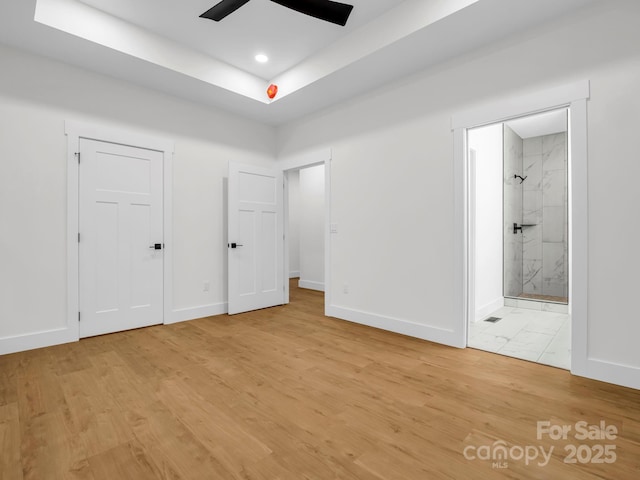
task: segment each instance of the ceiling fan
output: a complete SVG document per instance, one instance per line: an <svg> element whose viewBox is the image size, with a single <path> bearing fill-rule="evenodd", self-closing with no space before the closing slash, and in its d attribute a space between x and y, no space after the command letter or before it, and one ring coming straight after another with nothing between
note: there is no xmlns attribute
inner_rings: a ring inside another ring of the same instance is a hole
<svg viewBox="0 0 640 480"><path fill-rule="evenodd" d="M301 13L329 22L343 26L345 25L354 6L329 0L271 0L271 1ZM213 20L218 22L244 5L251 0L222 0L199 17Z"/></svg>

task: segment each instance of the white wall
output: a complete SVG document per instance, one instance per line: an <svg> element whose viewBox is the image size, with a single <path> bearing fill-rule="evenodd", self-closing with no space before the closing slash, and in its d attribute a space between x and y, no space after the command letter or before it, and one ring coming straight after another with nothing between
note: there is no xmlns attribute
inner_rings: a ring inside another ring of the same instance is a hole
<svg viewBox="0 0 640 480"><path fill-rule="evenodd" d="M215 306L225 301L224 205L226 162L231 159L248 163L271 163L277 140L279 159L318 148L332 147L332 190L331 221L338 230L331 237L331 311L334 315L436 340L452 329L454 317L454 199L452 115L486 102L584 79L591 80L591 98L588 104L589 152L588 356L606 365L620 365L640 373L640 328L635 301L640 258L637 254L640 216L628 213L640 200L636 180L640 175L640 163L636 159L640 104L637 87L640 82L640 3L635 0L608 0L475 52L438 65L419 74L278 129L276 137L272 128L94 74L0 46L0 339L55 328L64 323L66 290L66 189L64 121L86 119L169 137L176 141L174 169L174 307ZM211 278L212 292L202 293L202 281Z"/></svg>
<svg viewBox="0 0 640 480"><path fill-rule="evenodd" d="M606 365L627 365L633 372L640 373L640 349L636 348L640 332L636 302L636 272L640 271L637 239L640 234L640 215L629 215L630 206L640 204L640 191L635 183L640 174L640 164L637 160L637 133L640 129L640 96L636 95L640 77L640 28L640 2L633 0L600 1L588 8L460 58L455 59L397 83L278 129L279 157L330 144L332 151L331 183L332 187L331 222L337 224L339 233L332 235L331 283L332 315L436 340L453 328L454 314L454 198L452 114L513 94L523 94L583 79L591 80L591 98L588 104L589 151L588 166L589 230L588 355ZM620 236L620 225L625 225L625 234Z"/></svg>
<svg viewBox="0 0 640 480"><path fill-rule="evenodd" d="M287 172L288 178L288 190L289 224L288 228L289 240L289 278L296 278L300 277L300 185L300 177L299 170L291 170Z"/></svg>
<svg viewBox="0 0 640 480"><path fill-rule="evenodd" d="M324 291L324 239L325 217L325 165L320 165L299 170L300 188L300 274L299 287Z"/></svg>
<svg viewBox="0 0 640 480"><path fill-rule="evenodd" d="M468 135L468 148L476 151L475 181L475 246L476 252L475 279L475 321L481 320L503 305L503 148L502 123L469 130Z"/></svg>
<svg viewBox="0 0 640 480"><path fill-rule="evenodd" d="M87 121L170 139L175 141L173 207L173 281L174 289L173 302L176 318L188 318L203 312L220 312L226 308L226 181L228 160L246 163L271 164L275 161L275 133L273 128L103 76L0 46L0 201L0 353L9 350L17 338L63 327L66 323L66 141L64 126L66 120ZM210 292L203 292L204 281L211 282Z"/></svg>

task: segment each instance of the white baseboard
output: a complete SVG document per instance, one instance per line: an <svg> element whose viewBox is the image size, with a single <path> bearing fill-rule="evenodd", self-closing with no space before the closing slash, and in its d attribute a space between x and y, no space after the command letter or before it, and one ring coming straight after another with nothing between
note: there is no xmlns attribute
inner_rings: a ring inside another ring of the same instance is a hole
<svg viewBox="0 0 640 480"><path fill-rule="evenodd" d="M300 276L300 272L298 271L291 271L289 274L289 278L299 278Z"/></svg>
<svg viewBox="0 0 640 480"><path fill-rule="evenodd" d="M191 307L173 310L171 318L165 321L165 324L170 324L187 321L212 316L214 316L228 313L228 304L225 302L222 303L205 305L196 307Z"/></svg>
<svg viewBox="0 0 640 480"><path fill-rule="evenodd" d="M0 338L0 355L8 354L78 341L77 331L66 327L58 329L38 332L10 337ZM169 324L228 313L228 309L226 301L225 303L207 305L196 307L191 307L172 311L171 317L164 324Z"/></svg>
<svg viewBox="0 0 640 480"><path fill-rule="evenodd" d="M488 303L481 307L476 310L475 320L473 321L477 322L482 320L497 310L503 307L505 303L504 301L504 297L499 297L493 301Z"/></svg>
<svg viewBox="0 0 640 480"><path fill-rule="evenodd" d="M299 280L298 285L301 288L311 289L313 290L325 292L325 288L324 283L320 282L316 282L307 280Z"/></svg>
<svg viewBox="0 0 640 480"><path fill-rule="evenodd" d="M347 308L332 305L326 308L326 315L337 318L413 337L442 344L459 348L459 334L452 331L417 323L410 321L388 317Z"/></svg>
<svg viewBox="0 0 640 480"><path fill-rule="evenodd" d="M580 376L604 382L635 389L640 390L640 368L615 363L597 359L589 358L586 363L584 369L572 369L570 373Z"/></svg>
<svg viewBox="0 0 640 480"><path fill-rule="evenodd" d="M0 338L0 355L13 353L52 346L67 343L78 341L77 331L73 331L69 327L65 327L58 329L38 332L16 336Z"/></svg>

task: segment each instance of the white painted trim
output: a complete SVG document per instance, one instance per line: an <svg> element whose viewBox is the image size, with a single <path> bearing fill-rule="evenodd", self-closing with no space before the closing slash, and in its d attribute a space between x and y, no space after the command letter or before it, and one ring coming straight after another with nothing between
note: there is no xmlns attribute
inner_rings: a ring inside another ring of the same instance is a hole
<svg viewBox="0 0 640 480"><path fill-rule="evenodd" d="M475 316L470 318L475 318L475 322L481 321L497 310L504 306L504 297L499 297L493 301L488 303L481 307L478 307L475 312Z"/></svg>
<svg viewBox="0 0 640 480"><path fill-rule="evenodd" d="M79 324L78 320L79 304L79 245L77 241L77 236L79 232L79 166L75 154L79 149L79 138L78 127L74 124L65 121L65 133L67 137L67 260L67 326L70 331L70 341L79 341Z"/></svg>
<svg viewBox="0 0 640 480"><path fill-rule="evenodd" d="M429 341L450 346L457 347L459 343L459 335L455 331L438 328L401 319L383 316L367 312L332 305L327 310L326 315L364 325Z"/></svg>
<svg viewBox="0 0 640 480"><path fill-rule="evenodd" d="M221 315L228 313L228 306L227 302L222 302L224 303L211 304L194 307L190 307L173 310L169 319L165 319L165 324L170 324L214 316Z"/></svg>
<svg viewBox="0 0 640 480"><path fill-rule="evenodd" d="M497 101L491 101L465 111L459 112L452 116L452 130L463 129L496 123L522 116L560 107L566 106L575 101L588 99L590 95L590 84L588 80L583 80L574 83L561 85L532 93L514 93L504 97Z"/></svg>
<svg viewBox="0 0 640 480"><path fill-rule="evenodd" d="M324 163L325 167L325 239L324 243L325 255L324 284L325 300L325 315L329 315L328 311L331 305L332 297L331 283L332 281L331 270L332 261L331 263L332 255L331 229L332 219L331 214L332 210L331 205L331 173L332 151L328 150Z"/></svg>
<svg viewBox="0 0 640 480"><path fill-rule="evenodd" d="M173 166L174 142L165 145L164 155L163 176L163 223L164 257L163 289L164 315L164 323L166 324L172 318L173 302L173 211Z"/></svg>
<svg viewBox="0 0 640 480"><path fill-rule="evenodd" d="M65 133L71 141L74 137L119 144L128 146L148 149L173 154L175 149L173 141L137 132L117 126L112 126L83 122L65 121Z"/></svg>
<svg viewBox="0 0 640 480"><path fill-rule="evenodd" d="M578 373L574 372L572 367L572 373L581 376L613 384L635 389L640 389L640 368L615 363L593 358L589 358L586 364L586 369Z"/></svg>
<svg viewBox="0 0 640 480"><path fill-rule="evenodd" d="M588 330L588 143L587 102L590 95L589 81L582 81L518 97L514 96L455 115L451 120L454 129L455 219L455 250L457 254L454 262L455 270L455 307L457 322L456 343L467 337L463 330L471 317L467 306L469 269L473 267L473 258L468 258L468 205L467 200L468 188L466 148L466 130L473 127L505 121L512 118L562 107L569 107L570 135L569 189L571 198L569 215L570 235L570 303L569 308L572 324L572 345L571 372L576 375L630 387L640 389L640 368L628 366L589 357Z"/></svg>
<svg viewBox="0 0 640 480"><path fill-rule="evenodd" d="M471 148L469 155L469 162L467 170L469 190L467 202L468 226L468 237L469 235L467 258L472 259L476 258L477 233L476 226L476 206L472 199L475 199L476 194L477 162L477 152ZM476 270L474 261L473 267L469 268L468 275L467 290L468 288L467 300L469 312L469 318L478 321L479 317L478 308L476 304ZM466 139L464 144L468 144L468 134Z"/></svg>
<svg viewBox="0 0 640 480"><path fill-rule="evenodd" d="M164 299L163 324L171 318L173 297L172 278L173 274L172 251L172 189L174 142L166 139L149 135L118 127L83 122L65 121L65 132L67 139L67 293L67 326L70 331L69 341L77 341L79 337L78 313L79 309L79 246L77 240L79 228L79 166L75 155L79 148L79 142L81 138L107 142L163 152L163 225L164 245L163 292Z"/></svg>
<svg viewBox="0 0 640 480"><path fill-rule="evenodd" d="M292 278L299 278L300 276L300 272L298 271L290 271L289 276L290 280Z"/></svg>
<svg viewBox="0 0 640 480"><path fill-rule="evenodd" d="M289 250L290 252L289 231L290 226L289 215L289 171L283 171L282 178L283 176L283 186L284 190L283 195L283 228L284 236L283 247L284 255L283 253L284 273L289 272L288 278L292 278L290 270L290 257ZM284 288L284 297L283 301L285 305L290 303L290 289L289 282L286 281L287 275L285 275Z"/></svg>
<svg viewBox="0 0 640 480"><path fill-rule="evenodd" d="M73 342L78 340L78 336L70 326L66 326L56 330L42 331L10 337L6 337L0 338L0 355L8 354L56 345ZM77 325L77 316L75 322Z"/></svg>
<svg viewBox="0 0 640 480"><path fill-rule="evenodd" d="M587 100L573 101L569 108L568 177L568 190L570 199L568 216L569 220L569 310L571 314L571 370L574 375L588 376L587 360L588 356L588 199L588 151Z"/></svg>
<svg viewBox="0 0 640 480"><path fill-rule="evenodd" d="M307 151L290 157L286 157L277 161L277 167L284 171L300 169L323 164L327 158L331 158L331 148L323 148L321 149Z"/></svg>
<svg viewBox="0 0 640 480"><path fill-rule="evenodd" d="M299 280L298 285L301 289L302 288L308 289L325 292L325 287L324 283L306 280Z"/></svg>
<svg viewBox="0 0 640 480"><path fill-rule="evenodd" d="M475 315L473 301L470 297L469 292L470 280L474 277L474 273L469 274L469 269L474 264L468 259L469 251L468 228L469 224L468 213L468 180L467 176L468 164L466 160L467 140L467 134L465 129L460 128L453 131L454 141L454 192L454 236L453 243L454 255L453 264L454 272L453 310L455 317L460 320L454 326L455 338L453 345L459 348L465 348L467 344L468 319Z"/></svg>

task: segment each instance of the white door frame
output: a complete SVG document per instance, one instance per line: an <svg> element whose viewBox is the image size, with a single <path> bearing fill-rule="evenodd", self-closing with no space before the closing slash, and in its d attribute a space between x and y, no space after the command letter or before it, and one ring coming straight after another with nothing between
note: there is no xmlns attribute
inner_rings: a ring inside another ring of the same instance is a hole
<svg viewBox="0 0 640 480"><path fill-rule="evenodd" d="M452 128L454 135L454 213L455 226L454 243L455 258L454 271L455 288L454 293L456 320L456 347L465 348L467 343L467 329L474 302L470 296L473 292L473 281L475 277L475 252L471 241L470 220L474 199L470 194L470 166L467 154L467 129L502 122L511 119L564 107L569 107L569 193L570 197L569 212L569 288L569 309L572 325L571 356L571 372L576 375L596 378L588 354L588 313L587 309L588 261L587 130L587 101L591 95L589 81L583 81L533 93L507 97L452 116Z"/></svg>
<svg viewBox="0 0 640 480"><path fill-rule="evenodd" d="M154 137L132 131L83 122L65 121L65 133L67 137L67 326L74 340L79 340L78 314L79 310L79 246L78 242L79 226L79 165L77 155L80 138L95 140L158 151L163 153L163 240L165 244L163 274L163 323L171 323L172 301L172 167L174 148L174 142L166 139Z"/></svg>
<svg viewBox="0 0 640 480"><path fill-rule="evenodd" d="M284 229L285 233L284 244L284 260L283 265L285 284L284 304L288 304L290 299L289 279L289 212L288 203L289 199L288 178L288 172L319 165L325 165L325 217L324 262L324 277L325 315L331 303L331 289L330 285L331 281L331 164L332 152L330 148L307 152L303 154L277 161L279 168L282 169L285 183L284 194Z"/></svg>

